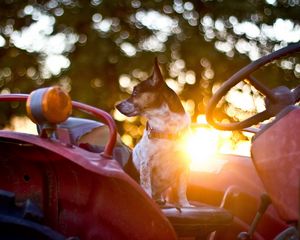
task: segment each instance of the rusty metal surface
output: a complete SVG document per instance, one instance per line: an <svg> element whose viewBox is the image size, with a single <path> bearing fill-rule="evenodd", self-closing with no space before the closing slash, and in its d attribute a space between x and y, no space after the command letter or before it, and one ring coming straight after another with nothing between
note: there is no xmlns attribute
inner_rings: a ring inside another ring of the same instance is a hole
<svg viewBox="0 0 300 240"><path fill-rule="evenodd" d="M299 146L300 136L299 132L300 122L300 107L289 107L271 124L258 136L255 139L252 146L252 152L254 163L259 175L261 178L267 191L270 195L272 201L281 217L287 221L297 221L299 218L298 204L299 194L299 179L300 173L299 150Z"/></svg>
<svg viewBox="0 0 300 240"><path fill-rule="evenodd" d="M139 185L126 174L115 160L109 159L96 153L92 153L74 146L70 147L56 141L41 138L33 135L4 131L0 131L0 153L0 188L15 193L17 201L22 202L29 198L35 201L44 212L46 224L66 236L77 236L81 239L176 239L175 233L170 223L155 204L142 190Z"/></svg>

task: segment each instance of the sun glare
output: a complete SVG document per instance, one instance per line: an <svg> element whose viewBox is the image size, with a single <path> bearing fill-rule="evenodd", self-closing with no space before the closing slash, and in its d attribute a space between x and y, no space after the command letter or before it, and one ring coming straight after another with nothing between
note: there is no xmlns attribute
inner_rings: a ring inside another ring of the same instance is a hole
<svg viewBox="0 0 300 240"><path fill-rule="evenodd" d="M191 135L187 141L187 148L190 154L194 157L205 158L209 158L213 156L217 150L218 148L218 136L216 132L215 131L202 128L199 128Z"/></svg>
<svg viewBox="0 0 300 240"><path fill-rule="evenodd" d="M198 128L193 131L187 139L185 143L187 152L191 160L191 164L190 166L191 170L202 171L213 171L215 167L215 162L214 158L218 150L219 141L219 137L217 131L209 129L203 128Z"/></svg>
<svg viewBox="0 0 300 240"><path fill-rule="evenodd" d="M197 117L197 122L198 126L194 127L191 132L184 141L184 146L189 157L191 159L190 168L192 171L213 172L218 172L226 162L224 159L220 158L221 154L235 154L245 156L250 156L250 146L251 144L249 140L239 140L238 142L234 142L232 138L232 133L227 131L220 131L213 129L207 125L204 114Z"/></svg>

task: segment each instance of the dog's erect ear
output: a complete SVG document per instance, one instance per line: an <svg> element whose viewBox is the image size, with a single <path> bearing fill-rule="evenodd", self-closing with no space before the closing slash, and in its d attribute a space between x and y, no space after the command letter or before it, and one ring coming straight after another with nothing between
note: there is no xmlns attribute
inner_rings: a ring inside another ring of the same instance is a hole
<svg viewBox="0 0 300 240"><path fill-rule="evenodd" d="M164 82L164 80L161 73L157 58L155 58L154 65L153 73L152 76L151 81L151 85L154 86L158 85L163 82Z"/></svg>

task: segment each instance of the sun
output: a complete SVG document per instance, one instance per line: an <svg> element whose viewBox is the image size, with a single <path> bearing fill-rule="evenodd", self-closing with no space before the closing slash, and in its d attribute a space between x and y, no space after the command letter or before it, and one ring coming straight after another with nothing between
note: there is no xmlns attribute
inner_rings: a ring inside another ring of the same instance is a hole
<svg viewBox="0 0 300 240"><path fill-rule="evenodd" d="M188 155L191 160L190 166L191 170L203 171L208 170L212 168L214 164L214 159L218 151L219 145L219 136L217 131L211 129L205 128L197 128L190 134L187 137L184 144L185 144L186 151Z"/></svg>
<svg viewBox="0 0 300 240"><path fill-rule="evenodd" d="M247 140L243 140L236 143L231 140L232 133L228 131L221 131L214 129L207 124L203 115L199 115L197 119L197 124L193 127L191 132L186 137L183 142L184 147L186 153L191 161L190 166L191 171L218 172L226 162L221 156L224 154L235 154L245 156L250 156L250 148L251 142Z"/></svg>

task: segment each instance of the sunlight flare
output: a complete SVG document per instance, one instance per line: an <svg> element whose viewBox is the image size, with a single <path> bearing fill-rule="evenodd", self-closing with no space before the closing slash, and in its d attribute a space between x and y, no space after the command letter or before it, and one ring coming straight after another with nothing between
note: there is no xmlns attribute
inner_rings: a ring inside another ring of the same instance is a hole
<svg viewBox="0 0 300 240"><path fill-rule="evenodd" d="M245 156L250 156L250 146L251 144L249 140L242 140L235 142L232 138L232 132L224 131L220 131L213 129L207 125L204 114L197 117L197 122L199 126L193 126L191 133L187 135L185 139L183 144L185 148L187 154L191 161L190 166L191 171L214 172L218 172L226 162L226 161L220 158L221 154L235 154Z"/></svg>

